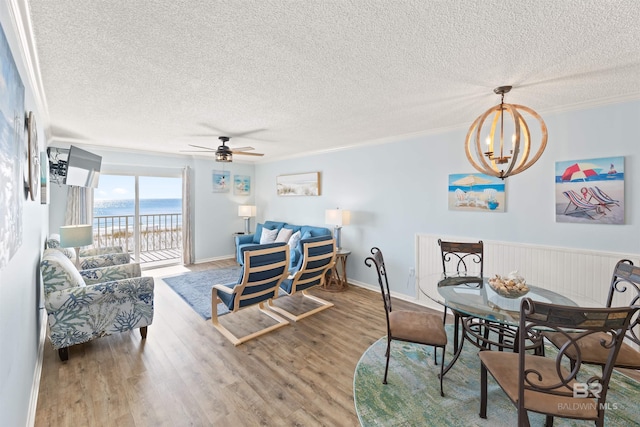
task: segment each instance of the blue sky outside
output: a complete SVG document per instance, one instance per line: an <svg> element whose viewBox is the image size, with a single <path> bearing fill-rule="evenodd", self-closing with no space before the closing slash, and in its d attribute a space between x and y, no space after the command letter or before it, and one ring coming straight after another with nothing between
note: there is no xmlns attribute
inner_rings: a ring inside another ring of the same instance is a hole
<svg viewBox="0 0 640 427"><path fill-rule="evenodd" d="M555 176L561 176L568 167L576 163L588 163L596 165L599 169L598 174L607 174L613 164L615 171L619 174L624 173L624 156L617 156L615 157L606 157L602 158L588 159L561 161L556 162L555 167Z"/></svg>
<svg viewBox="0 0 640 427"><path fill-rule="evenodd" d="M144 177L140 176L139 181L140 199L180 199L182 196L182 182L181 178L160 177ZM98 189L94 193L94 200L108 200L135 199L135 180L133 176L110 175L103 174L100 177Z"/></svg>

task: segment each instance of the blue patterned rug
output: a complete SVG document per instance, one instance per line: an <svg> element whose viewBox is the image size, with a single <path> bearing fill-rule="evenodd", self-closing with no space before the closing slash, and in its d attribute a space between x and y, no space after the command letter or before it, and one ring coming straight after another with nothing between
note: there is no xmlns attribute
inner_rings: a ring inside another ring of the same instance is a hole
<svg viewBox="0 0 640 427"><path fill-rule="evenodd" d="M517 425L517 410L489 375L487 419L482 419L478 416L480 400L480 363L475 347L466 343L462 353L456 364L444 377L444 397L440 397L438 380L439 366L434 365L432 347L394 341L392 347L387 386L382 384L385 364L386 336L372 345L362 356L356 368L354 378L354 395L355 407L362 426L489 426L493 427L504 426L512 427ZM640 383L614 371L607 397L608 408L605 417L605 426L634 426L640 424ZM593 426L592 422L555 418L554 426ZM530 413L531 426L544 426L544 415ZM450 338L445 363L452 358L451 327L446 327ZM555 349L548 348L551 354Z"/></svg>
<svg viewBox="0 0 640 427"><path fill-rule="evenodd" d="M241 267L233 267L229 268L216 269L184 273L179 275L160 278L179 295L201 316L206 320L211 319L211 289L214 284L225 284L237 281L240 275ZM226 314L230 311L222 304L218 304L217 309L218 316Z"/></svg>

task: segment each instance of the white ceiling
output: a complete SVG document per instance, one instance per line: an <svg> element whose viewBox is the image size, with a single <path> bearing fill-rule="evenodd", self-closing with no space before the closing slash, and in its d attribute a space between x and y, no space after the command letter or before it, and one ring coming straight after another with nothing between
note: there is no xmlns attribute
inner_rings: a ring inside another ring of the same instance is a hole
<svg viewBox="0 0 640 427"><path fill-rule="evenodd" d="M114 147L172 153L189 149L189 144L217 147L217 135L247 135L231 139L231 147L251 145L265 157L234 156L235 160L264 161L469 126L479 114L500 101L493 88L507 84L515 87L504 101L528 106L542 114L640 98L640 1L636 0L430 0L305 0L224 0L117 0L85 2L74 0L28 0L43 93L50 143Z"/></svg>

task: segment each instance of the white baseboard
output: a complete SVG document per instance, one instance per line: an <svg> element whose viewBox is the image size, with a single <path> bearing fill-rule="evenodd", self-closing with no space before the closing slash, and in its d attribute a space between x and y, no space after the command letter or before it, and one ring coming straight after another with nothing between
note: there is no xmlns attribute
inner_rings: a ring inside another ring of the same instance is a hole
<svg viewBox="0 0 640 427"><path fill-rule="evenodd" d="M390 295L394 298L412 303L425 307L437 310L439 311L443 311L443 307L440 305L435 303L431 305L422 300L408 295L392 291ZM370 290L380 294L380 289L378 284L372 285L354 280L348 278L347 282L351 285L353 285Z"/></svg>
<svg viewBox="0 0 640 427"><path fill-rule="evenodd" d="M194 261L194 264L198 264L215 261L220 261L224 260L233 259L235 260L235 254L231 254L231 255L222 256L203 259L199 259Z"/></svg>
<svg viewBox="0 0 640 427"><path fill-rule="evenodd" d="M26 426L34 426L37 406L38 395L43 363L44 351L44 346L46 341L47 319L46 311L43 307L39 309L39 332L38 350L36 364L34 371L29 408L27 423Z"/></svg>

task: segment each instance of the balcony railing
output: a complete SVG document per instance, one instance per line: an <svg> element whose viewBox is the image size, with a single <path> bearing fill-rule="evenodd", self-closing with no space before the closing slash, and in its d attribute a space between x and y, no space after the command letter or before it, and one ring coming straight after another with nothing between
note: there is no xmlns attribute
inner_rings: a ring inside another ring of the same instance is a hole
<svg viewBox="0 0 640 427"><path fill-rule="evenodd" d="M168 214L147 214L139 215L140 253L141 263L146 259L158 260L176 258L182 249L182 214L170 213ZM120 216L96 216L93 223L94 247L117 246L122 246L125 251L133 254L135 246L134 239L134 215L122 215Z"/></svg>

